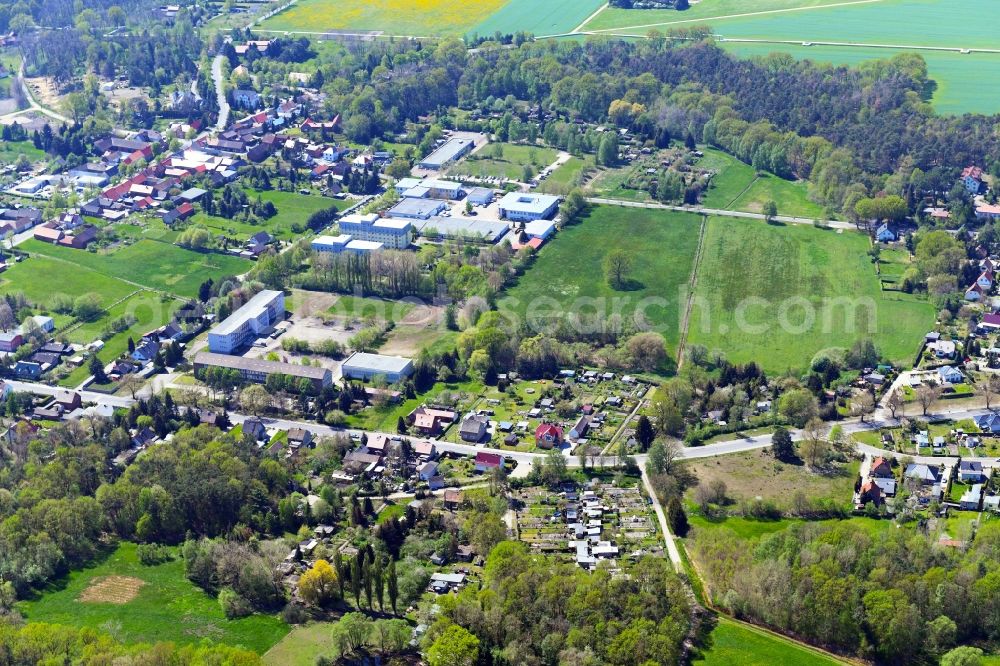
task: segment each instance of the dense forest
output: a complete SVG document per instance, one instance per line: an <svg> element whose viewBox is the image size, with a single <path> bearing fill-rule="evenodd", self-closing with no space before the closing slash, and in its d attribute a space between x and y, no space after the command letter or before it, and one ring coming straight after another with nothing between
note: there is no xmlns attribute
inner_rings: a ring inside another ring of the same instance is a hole
<svg viewBox="0 0 1000 666"><path fill-rule="evenodd" d="M611 665L620 666L671 664L681 661L681 647L692 626L691 605L686 589L665 558L644 557L628 569L628 575L613 576L609 571L585 572L573 564L560 564L547 557L529 555L525 544L504 541L491 552L484 571L482 590L469 586L456 596L441 599L442 616L429 630L429 656L438 648L458 655L462 646L474 645L482 663L498 665L541 666L545 664ZM439 663L474 663L457 661Z"/></svg>
<svg viewBox="0 0 1000 666"><path fill-rule="evenodd" d="M814 643L885 663L933 663L955 645L1000 638L1000 526L990 522L981 526L969 551L932 545L919 528L865 530L848 524L834 526L806 523L763 537L755 547L727 529L706 530L695 538L695 555L705 570L715 601L737 615L794 634Z"/></svg>

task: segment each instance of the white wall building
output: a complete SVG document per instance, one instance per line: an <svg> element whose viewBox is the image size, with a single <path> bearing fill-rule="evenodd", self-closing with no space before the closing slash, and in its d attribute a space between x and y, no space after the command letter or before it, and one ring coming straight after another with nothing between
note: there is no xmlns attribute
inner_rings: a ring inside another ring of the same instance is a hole
<svg viewBox="0 0 1000 666"><path fill-rule="evenodd" d="M212 353L231 354L236 350L263 334L277 323L283 320L285 312L284 293L280 291L264 290L253 297L244 305L208 332L209 348Z"/></svg>

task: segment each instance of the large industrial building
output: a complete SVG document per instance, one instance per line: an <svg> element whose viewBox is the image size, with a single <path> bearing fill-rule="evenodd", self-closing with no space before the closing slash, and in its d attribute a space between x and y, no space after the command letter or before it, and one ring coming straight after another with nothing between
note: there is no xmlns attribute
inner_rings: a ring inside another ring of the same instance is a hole
<svg viewBox="0 0 1000 666"><path fill-rule="evenodd" d="M199 373L211 368L221 368L237 371L245 381L256 383L264 383L270 375L282 375L294 378L296 380L307 379L316 393L332 384L332 372L327 368L269 361L255 358L250 358L205 352L200 352L195 357L194 366L195 372Z"/></svg>
<svg viewBox="0 0 1000 666"><path fill-rule="evenodd" d="M409 376L413 371L413 364L411 359L402 357L356 352L343 362L342 369L342 376L346 378L364 380L370 380L376 377L384 377L387 382L395 383Z"/></svg>
<svg viewBox="0 0 1000 666"><path fill-rule="evenodd" d="M264 290L253 297L249 301L219 324L209 331L208 338L210 351L219 354L231 354L248 343L264 334L273 326L285 318L284 293L280 291Z"/></svg>
<svg viewBox="0 0 1000 666"><path fill-rule="evenodd" d="M387 218L381 218L375 213L364 215L353 214L345 216L338 221L339 228L342 235L350 235L354 241L367 241L383 244L386 249L405 249L411 244L413 235L413 226L408 220Z"/></svg>
<svg viewBox="0 0 1000 666"><path fill-rule="evenodd" d="M471 152L475 144L472 140L467 139L451 138L422 160L418 165L422 168L430 170L439 170Z"/></svg>

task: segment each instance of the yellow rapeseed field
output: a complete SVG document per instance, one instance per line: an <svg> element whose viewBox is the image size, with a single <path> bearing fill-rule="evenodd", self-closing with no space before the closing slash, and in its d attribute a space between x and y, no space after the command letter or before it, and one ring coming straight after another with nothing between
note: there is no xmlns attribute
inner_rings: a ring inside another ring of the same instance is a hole
<svg viewBox="0 0 1000 666"><path fill-rule="evenodd" d="M427 36L448 34L461 35L480 23L508 2L507 0L407 0L301 0L289 9L263 23L262 28L273 30L314 32L331 31L378 31L388 34L414 36Z"/></svg>

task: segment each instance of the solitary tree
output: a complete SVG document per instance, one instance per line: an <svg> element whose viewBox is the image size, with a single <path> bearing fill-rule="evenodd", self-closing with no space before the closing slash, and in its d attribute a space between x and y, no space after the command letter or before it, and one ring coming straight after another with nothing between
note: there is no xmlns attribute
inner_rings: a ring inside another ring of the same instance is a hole
<svg viewBox="0 0 1000 666"><path fill-rule="evenodd" d="M646 451L652 443L656 434L651 422L646 415L640 415L637 421L635 433L635 437L642 450Z"/></svg>
<svg viewBox="0 0 1000 666"><path fill-rule="evenodd" d="M771 222L778 214L778 210L776 202L772 200L768 200L763 204L762 211L765 217L766 221Z"/></svg>
<svg viewBox="0 0 1000 666"><path fill-rule="evenodd" d="M929 409L938 399L941 393L941 388L935 385L923 384L918 388L916 393L918 402L921 406L923 415L926 416Z"/></svg>
<svg viewBox="0 0 1000 666"><path fill-rule="evenodd" d="M618 288L623 287L627 281L628 275L632 268L632 257L624 250L619 248L611 251L606 255L603 264L605 276L611 287Z"/></svg>
<svg viewBox="0 0 1000 666"><path fill-rule="evenodd" d="M306 602L318 606L323 606L335 597L338 583L336 572L326 560L316 560L312 568L306 571L299 580L299 593Z"/></svg>
<svg viewBox="0 0 1000 666"><path fill-rule="evenodd" d="M244 389L240 395L240 402L241 406L252 414L257 415L271 404L271 396L263 386L255 384Z"/></svg>
<svg viewBox="0 0 1000 666"><path fill-rule="evenodd" d="M789 431L783 427L778 426L772 436L772 452L776 459L784 461L788 461L794 459L795 455L794 445Z"/></svg>
<svg viewBox="0 0 1000 666"><path fill-rule="evenodd" d="M891 417L895 420L897 412L902 405L903 402L902 395L899 389L895 389L886 397L886 408L890 410Z"/></svg>
<svg viewBox="0 0 1000 666"><path fill-rule="evenodd" d="M861 422L864 422L865 416L873 412L875 407L875 399L869 391L865 390L857 394L852 400L852 412L860 416Z"/></svg>

